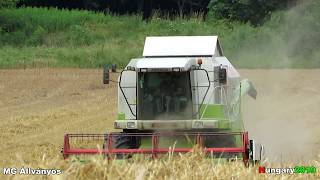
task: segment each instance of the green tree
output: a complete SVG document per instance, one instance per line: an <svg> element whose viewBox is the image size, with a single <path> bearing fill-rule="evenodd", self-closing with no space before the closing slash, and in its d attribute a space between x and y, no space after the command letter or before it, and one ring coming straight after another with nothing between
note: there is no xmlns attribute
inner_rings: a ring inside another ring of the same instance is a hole
<svg viewBox="0 0 320 180"><path fill-rule="evenodd" d="M19 0L0 0L0 8L6 8L15 7L18 1Z"/></svg>
<svg viewBox="0 0 320 180"><path fill-rule="evenodd" d="M287 7L292 3L296 2L296 0L281 0L283 1L275 0L211 0L208 6L211 15L218 18L223 18L245 22L249 22L254 25L258 25L263 23L266 19L266 18L270 16L272 11L280 9L283 9Z"/></svg>

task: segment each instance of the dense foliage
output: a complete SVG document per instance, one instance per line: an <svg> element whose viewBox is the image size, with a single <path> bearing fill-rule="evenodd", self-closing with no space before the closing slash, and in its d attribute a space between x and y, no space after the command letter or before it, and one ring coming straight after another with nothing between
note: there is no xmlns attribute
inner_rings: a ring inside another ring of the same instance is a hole
<svg viewBox="0 0 320 180"><path fill-rule="evenodd" d="M298 0L280 0L282 1L276 0L234 0L211 0L208 6L211 11L212 15L219 18L224 18L232 20L236 20L244 22L250 22L255 25L263 23L266 18L270 16L272 11L286 8L293 5Z"/></svg>
<svg viewBox="0 0 320 180"><path fill-rule="evenodd" d="M2 8L6 8L15 7L18 1L19 0L0 0L0 10Z"/></svg>
<svg viewBox="0 0 320 180"><path fill-rule="evenodd" d="M79 0L62 0L58 1L44 0L20 0L19 6L53 7L72 9L83 9L108 12L115 14L136 14L138 13L143 15L144 19L151 17L154 12L156 12L164 17L168 16L172 18L179 16L189 17L196 13L204 16L205 17L208 12L218 18L242 21L243 22L250 22L255 25L263 23L267 17L269 17L272 11L286 8L292 6L297 0L253 0L204 0L200 1L196 0L85 0L87 1Z"/></svg>

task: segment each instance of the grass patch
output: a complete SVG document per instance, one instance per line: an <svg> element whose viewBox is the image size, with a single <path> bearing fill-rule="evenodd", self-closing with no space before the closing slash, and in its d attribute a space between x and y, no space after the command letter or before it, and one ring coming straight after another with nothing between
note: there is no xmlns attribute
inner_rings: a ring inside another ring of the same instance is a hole
<svg viewBox="0 0 320 180"><path fill-rule="evenodd" d="M52 8L34 8L0 9L0 68L14 68L39 66L62 67L97 68L109 63L116 63L123 68L131 59L142 55L145 36L195 35L219 35L226 56L239 68L320 68L319 48L320 40L320 23L316 20L320 18L320 3L316 2L302 4L286 12L278 12L273 14L270 21L260 27L253 27L248 24L219 20L209 17L204 21L195 16L189 19L177 19L173 21L154 16L149 22L141 21L142 17L138 15L115 16L107 14L75 10L60 10Z"/></svg>

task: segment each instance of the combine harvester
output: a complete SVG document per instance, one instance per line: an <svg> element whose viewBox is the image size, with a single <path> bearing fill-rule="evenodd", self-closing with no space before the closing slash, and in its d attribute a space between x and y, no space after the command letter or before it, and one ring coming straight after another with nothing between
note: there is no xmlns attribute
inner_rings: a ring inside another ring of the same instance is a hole
<svg viewBox="0 0 320 180"><path fill-rule="evenodd" d="M175 36L171 37L147 37L145 43L143 54L143 58L132 59L121 73L118 79L118 116L114 123L114 128L123 131L103 134L65 134L63 154L66 159L69 155L102 154L108 157L129 158L134 154L150 154L154 159L161 154L172 153L184 153L191 152L196 144L204 152L216 157L231 158L242 158L246 165L250 162L256 162L261 160L263 152L263 146L248 138L248 134L245 130L241 116L241 97L246 94L256 99L257 92L248 79L241 80L240 75L230 62L224 55L217 36ZM106 66L104 70L104 83L109 84L109 70ZM92 144L90 148L86 147Z"/></svg>

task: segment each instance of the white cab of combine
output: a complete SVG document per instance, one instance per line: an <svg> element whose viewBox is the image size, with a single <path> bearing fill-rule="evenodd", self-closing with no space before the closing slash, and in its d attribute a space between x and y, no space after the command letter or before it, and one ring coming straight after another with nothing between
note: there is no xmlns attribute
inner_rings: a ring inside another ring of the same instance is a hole
<svg viewBox="0 0 320 180"><path fill-rule="evenodd" d="M122 129L137 129L141 130L165 128L180 129L224 129L237 131L243 128L240 112L240 96L249 90L255 97L255 90L250 82L247 88L240 88L239 85L241 80L238 72L224 55L217 36L174 36L172 37L147 37L146 39L142 58L132 59L121 74L119 78L118 95L118 118L115 123L115 128ZM163 122L167 124L169 119L172 123L169 127L158 125ZM157 126L152 126L155 122L159 122Z"/></svg>

